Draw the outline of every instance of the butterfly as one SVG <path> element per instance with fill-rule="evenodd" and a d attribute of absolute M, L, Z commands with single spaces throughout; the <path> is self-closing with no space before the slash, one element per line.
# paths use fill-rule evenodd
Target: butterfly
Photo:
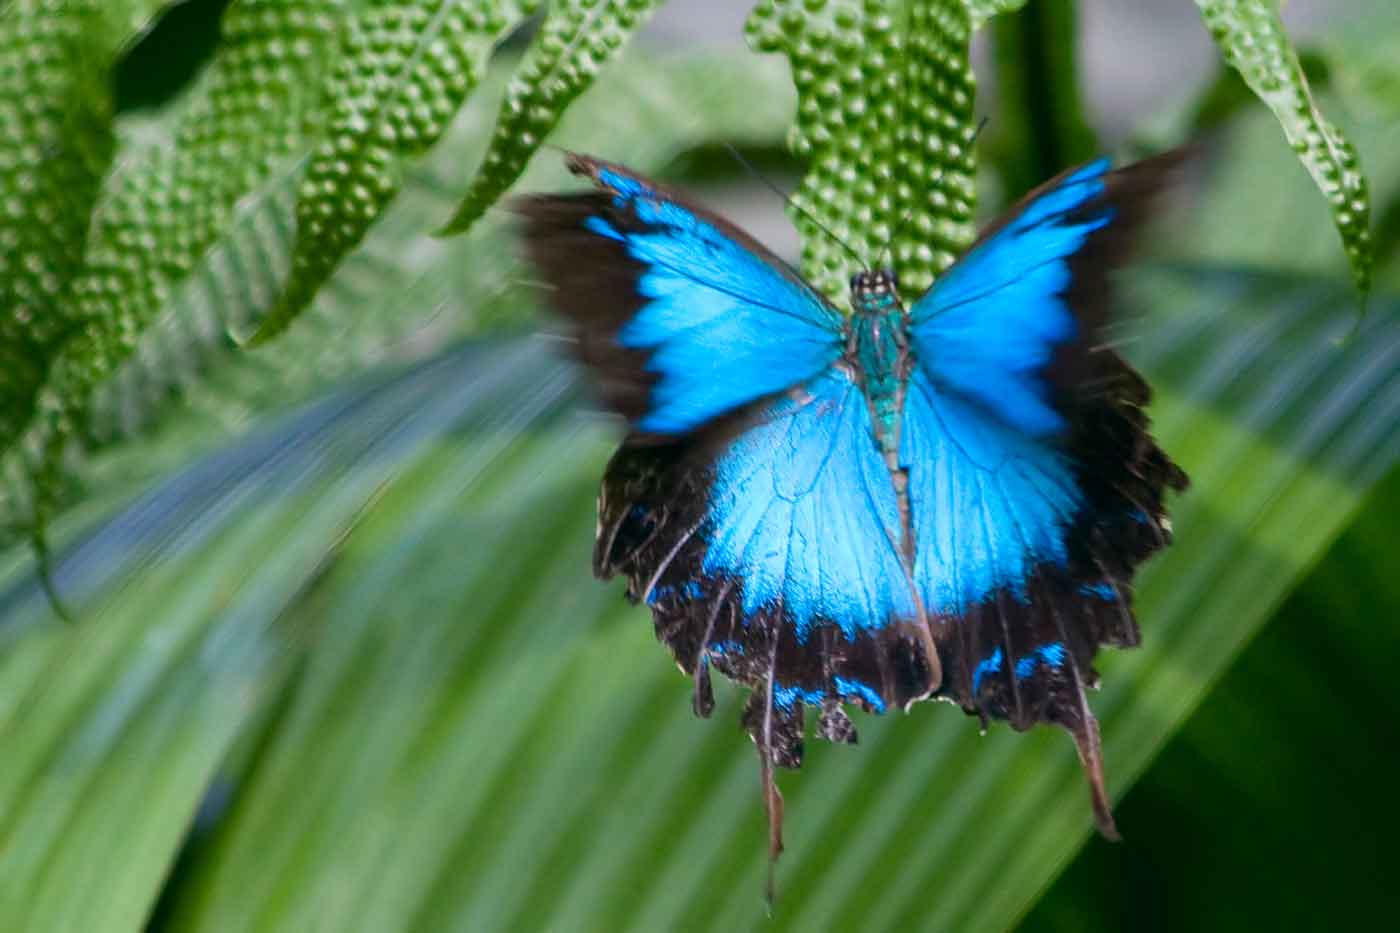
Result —
<path fill-rule="evenodd" d="M 1049 721 L 1072 734 L 1087 776 L 1097 827 L 1115 839 L 1097 725 L 1085 695 L 1099 680 L 1091 665 L 1099 645 L 1134 646 L 1140 637 L 1131 606 L 1134 568 L 1171 539 L 1163 497 L 1189 481 L 1149 434 L 1149 386 L 1104 340 L 1111 305 L 1110 272 L 1125 260 L 1134 235 L 1181 156 L 1169 154 L 1115 171 L 1102 159 L 1052 178 L 994 223 L 921 297 L 905 305 L 892 269 L 867 269 L 851 277 L 847 315 L 752 238 L 672 189 L 605 160 L 566 153 L 567 169 L 593 183 L 592 191 L 517 198 L 525 248 L 608 407 L 627 418 L 628 432 L 601 480 L 593 569 L 599 577 L 625 576 L 628 597 L 651 608 L 657 635 L 694 683 L 693 708 L 704 717 L 714 709 L 712 670 L 752 688 L 741 718 L 758 749 L 769 824 L 770 870 L 781 849 L 782 804 L 772 769 L 802 764 L 807 707 L 816 711 L 815 734 L 834 743 L 857 741 L 847 706 L 879 713 L 930 698 L 949 700 L 983 721 L 1006 720 L 1018 731 Z"/>

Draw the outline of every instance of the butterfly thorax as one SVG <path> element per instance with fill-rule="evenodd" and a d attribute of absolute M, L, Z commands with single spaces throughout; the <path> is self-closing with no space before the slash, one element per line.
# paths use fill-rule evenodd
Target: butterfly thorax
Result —
<path fill-rule="evenodd" d="M 848 361 L 856 369 L 871 410 L 876 439 L 888 459 L 896 456 L 899 442 L 898 430 L 907 370 L 906 362 L 908 350 L 905 315 L 897 297 L 895 276 L 891 271 L 860 272 L 852 278 L 852 305 L 854 310 L 847 350 Z"/>

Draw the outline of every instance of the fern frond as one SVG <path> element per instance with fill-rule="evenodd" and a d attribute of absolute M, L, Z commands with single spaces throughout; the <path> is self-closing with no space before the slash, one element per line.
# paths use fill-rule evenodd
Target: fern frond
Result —
<path fill-rule="evenodd" d="M 1205 22 L 1225 58 L 1277 118 L 1287 140 L 1327 200 L 1349 262 L 1356 287 L 1363 295 L 1369 292 L 1374 255 L 1369 226 L 1371 206 L 1368 182 L 1360 167 L 1357 151 L 1343 133 L 1323 116 L 1315 102 L 1296 53 L 1284 29 L 1274 0 L 1196 0 Z"/>
<path fill-rule="evenodd" d="M 657 0 L 567 0 L 553 5 L 510 86 L 502 106 L 489 149 L 460 206 L 443 229 L 444 234 L 463 232 L 483 214 L 521 174 L 529 158 L 557 123 L 568 105 L 590 86 L 601 67 L 615 56 L 630 36 L 658 4 Z"/>
<path fill-rule="evenodd" d="M 251 342 L 262 343 L 283 330 L 307 305 L 345 255 L 359 243 L 377 216 L 402 187 L 402 161 L 420 154 L 436 142 L 464 100 L 481 79 L 493 47 L 538 7 L 538 0 L 384 0 L 360 12 L 344 30 L 329 91 L 330 128 L 312 156 L 299 190 L 296 235 L 290 278 L 281 297 L 260 324 Z"/>
<path fill-rule="evenodd" d="M 126 0 L 59 3 L 51 0 L 17 0 L 0 6 L 0 440 L 16 437 L 31 415 L 35 396 L 56 350 L 83 322 L 66 295 L 82 266 L 85 240 L 104 174 L 109 170 L 115 148 L 108 71 L 116 58 L 164 4 L 163 0 Z"/>
<path fill-rule="evenodd" d="M 794 199 L 793 219 L 803 236 L 802 272 L 834 301 L 845 302 L 849 275 L 862 266 L 880 263 L 887 248 L 907 294 L 920 293 L 973 240 L 975 103 L 975 85 L 968 54 L 975 19 L 1015 3 L 971 4 L 956 0 L 911 3 L 900 0 L 846 0 L 816 5 L 798 0 L 759 0 L 746 26 L 750 43 L 756 51 L 783 53 L 789 60 L 800 103 L 789 143 L 808 168 Z M 833 237 L 849 245 L 855 257 Z"/>

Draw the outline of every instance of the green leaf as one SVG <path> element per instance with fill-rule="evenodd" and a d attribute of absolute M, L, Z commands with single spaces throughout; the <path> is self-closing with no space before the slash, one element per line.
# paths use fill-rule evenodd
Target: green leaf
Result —
<path fill-rule="evenodd" d="M 966 0 L 966 4 L 970 14 L 974 28 L 978 28 L 986 21 L 999 14 L 1017 11 L 1026 6 L 1026 0 Z"/>
<path fill-rule="evenodd" d="M 0 6 L 0 438 L 15 438 L 27 421 L 53 355 L 82 320 L 67 299 L 66 291 L 80 270 L 91 212 L 115 149 L 109 76 L 115 58 L 164 4 L 158 0 L 53 3 L 40 0 L 13 0 Z"/>
<path fill-rule="evenodd" d="M 656 0 L 564 0 L 552 5 L 503 101 L 491 144 L 461 204 L 441 232 L 445 234 L 464 232 L 492 206 L 519 176 L 531 156 L 560 119 L 566 107 L 590 86 L 601 68 L 612 59 L 657 5 Z"/>
<path fill-rule="evenodd" d="M 538 6 L 538 0 L 384 0 L 369 5 L 345 26 L 329 90 L 329 129 L 310 159 L 298 193 L 297 234 L 289 280 L 275 306 L 268 311 L 250 340 L 257 345 L 280 333 L 304 309 L 346 254 L 360 243 L 381 210 L 401 189 L 403 160 L 423 153 L 437 141 L 464 100 L 480 80 L 493 47 Z"/>
<path fill-rule="evenodd" d="M 205 498 L 185 499 L 185 513 L 203 515 L 181 536 L 210 542 L 178 549 L 81 629 L 0 682 L 27 714 L 4 734 L 21 796 L 0 794 L 10 866 L 30 929 L 50 928 L 101 897 L 59 897 L 55 879 L 79 876 L 87 858 L 104 865 L 147 819 L 121 796 L 151 786 L 153 761 L 178 769 L 185 795 L 160 801 L 190 813 L 192 776 L 208 775 L 210 749 L 179 730 L 166 702 L 232 719 L 226 696 L 246 697 L 245 722 L 272 716 L 267 742 L 230 781 L 235 802 L 177 893 L 180 929 L 241 923 L 300 929 L 317 919 L 339 929 L 601 927 L 673 928 L 685 918 L 721 930 L 761 917 L 762 825 L 752 759 L 731 699 L 711 723 L 691 719 L 687 686 L 654 643 L 645 611 L 625 609 L 613 590 L 586 579 L 594 483 L 609 444 L 599 430 L 566 417 L 567 374 L 529 344 L 457 353 L 311 415 L 210 473 Z M 1195 267 L 1161 270 L 1143 290 L 1153 307 L 1142 357 L 1161 385 L 1160 434 L 1198 481 L 1176 510 L 1178 543 L 1152 567 L 1139 592 L 1146 647 L 1103 659 L 1106 689 L 1097 700 L 1115 786 L 1125 785 L 1338 529 L 1397 450 L 1400 385 L 1393 367 L 1400 299 L 1386 295 L 1363 336 L 1339 352 L 1317 351 L 1351 328 L 1338 283 Z M 907 715 L 864 720 L 859 748 L 819 747 L 803 773 L 785 777 L 790 819 L 777 928 L 928 925 L 948 929 L 1004 929 L 1089 829 L 1088 807 L 1074 754 L 1057 733 L 977 735 L 974 722 L 933 703 Z M 280 491 L 255 509 L 227 507 L 257 489 Z M 100 797 L 78 794 L 86 773 L 103 775 Z M 104 724 L 110 745 L 79 740 Z M 124 872 L 100 878 L 105 886 L 134 880 Z"/>
<path fill-rule="evenodd" d="M 1216 261 L 1265 269 L 1283 266 L 1293 270 L 1323 276 L 1338 269 L 1335 237 L 1312 235 L 1312 231 L 1328 229 L 1328 211 L 1307 174 L 1299 170 L 1290 151 L 1278 144 L 1276 120 L 1260 107 L 1241 112 L 1228 136 L 1232 156 L 1209 167 L 1212 181 L 1208 196 L 1194 199 L 1189 212 L 1193 220 L 1192 236 L 1178 238 L 1170 244 L 1174 252 L 1192 261 Z M 1356 137 L 1371 164 L 1369 173 L 1382 216 L 1394 213 L 1400 205 L 1400 121 L 1378 120 L 1358 123 Z M 1377 289 L 1395 289 L 1400 268 L 1392 257 L 1380 256 L 1376 269 Z M 1327 94 L 1321 98 L 1328 107 L 1350 106 L 1351 99 Z M 1347 303 L 1356 308 L 1355 296 Z"/>
<path fill-rule="evenodd" d="M 758 0 L 746 27 L 750 44 L 758 52 L 781 52 L 789 61 L 800 101 L 789 145 L 806 164 L 806 174 L 793 199 L 792 219 L 803 235 L 802 273 L 834 302 L 846 303 L 850 273 L 878 262 L 888 246 L 905 294 L 918 295 L 974 239 L 974 80 L 968 58 L 973 21 L 963 0 L 910 3 L 899 0 L 845 0 L 816 4 L 798 0 Z"/>
<path fill-rule="evenodd" d="M 172 927 L 366 928 L 752 927 L 762 920 L 763 829 L 753 761 L 731 700 L 709 724 L 690 718 L 688 688 L 653 641 L 647 617 L 586 576 L 596 476 L 614 438 L 595 420 L 573 415 L 570 375 L 531 342 L 471 345 L 360 383 L 182 473 L 86 534 L 99 502 L 64 517 L 55 533 L 73 545 L 55 567 L 60 589 L 88 613 L 75 627 L 54 626 L 25 559 L 0 552 L 0 710 L 0 919 L 17 929 L 139 929 L 161 895 Z M 1399 457 L 1400 385 L 1394 375 L 1400 296 L 1381 279 L 1378 313 L 1350 343 L 1345 285 L 1326 273 L 1277 271 L 1279 250 L 1252 267 L 1226 259 L 1158 269 L 1142 280 L 1140 340 L 1129 347 L 1159 385 L 1159 433 L 1197 479 L 1176 510 L 1179 543 L 1149 570 L 1139 594 L 1147 647 L 1103 658 L 1106 689 L 1100 701 L 1113 789 L 1125 786 L 1356 508 L 1377 474 Z M 776 926 L 1008 928 L 1083 838 L 1089 824 L 1079 768 L 1059 734 L 977 736 L 971 721 L 931 703 L 908 715 L 863 720 L 861 748 L 818 748 L 804 773 L 783 777 L 791 809 Z M 369 306 L 369 330 L 410 308 L 472 327 L 506 318 L 527 302 L 507 243 L 490 222 L 431 253 L 388 212 L 321 295 L 327 336 L 346 307 Z M 621 75 L 592 111 L 586 99 L 561 122 L 560 137 L 626 147 L 637 169 L 655 172 L 685 140 L 763 133 L 777 122 L 771 72 L 757 91 L 747 70 L 667 65 Z M 180 309 L 207 300 L 213 323 L 170 348 L 213 346 L 277 279 L 290 237 L 290 193 L 276 168 L 254 186 L 260 206 L 217 223 L 210 277 Z M 232 426 L 271 406 L 281 375 L 271 357 L 210 354 L 192 385 L 206 386 Z M 1276 227 L 1306 252 L 1316 240 L 1276 193 L 1192 238 Z M 397 218 L 420 234 L 419 216 L 443 216 L 455 197 L 453 150 L 442 146 L 418 193 L 433 210 Z M 157 347 L 144 372 L 160 387 L 173 377 Z M 558 185 L 558 166 L 542 165 L 531 186 Z M 201 814 L 179 870 L 169 873 L 196 813 Z M 110 457 L 146 462 L 149 448 L 135 445 Z M 422 347 L 369 342 L 398 359 Z M 453 325 L 435 325 L 425 341 L 438 347 Z"/>
<path fill-rule="evenodd" d="M 0 437 L 0 514 L 10 529 L 27 529 L 41 550 L 48 515 L 67 495 L 76 439 L 87 443 L 133 430 L 172 384 L 185 390 L 207 378 L 179 348 L 228 342 L 228 334 L 273 334 L 310 302 L 401 186 L 407 156 L 421 154 L 438 138 L 478 79 L 492 45 L 537 4 L 475 0 L 349 4 L 344 0 L 299 0 L 290 4 L 244 0 L 231 5 L 214 62 L 168 120 L 157 121 L 154 140 L 137 143 L 102 189 L 86 198 L 98 206 L 90 220 L 75 212 L 74 231 L 91 231 L 58 310 L 71 317 L 49 359 L 37 356 L 22 326 L 14 353 L 33 373 L 19 366 L 3 370 L 16 381 L 15 399 Z M 253 258 L 276 269 L 250 283 L 228 268 L 222 286 L 257 293 L 260 314 L 202 321 L 205 331 L 169 338 L 190 321 L 158 329 L 157 312 L 189 310 L 183 296 L 209 286 L 206 257 L 234 263 L 244 258 L 228 245 L 238 224 L 268 221 L 280 229 L 289 225 L 279 206 L 290 178 L 306 170 L 298 201 L 296 247 Z M 605 19 L 596 30 L 611 43 L 613 20 Z M 178 357 L 178 362 L 149 379 L 131 374 L 149 373 Z M 45 227 L 25 221 L 24 236 L 36 236 Z M 149 355 L 127 366 L 138 345 Z M 287 367 L 304 371 L 306 360 L 289 361 Z M 311 344 L 319 355 L 328 346 L 321 340 Z M 460 166 L 447 176 L 458 185 Z M 143 334 L 164 331 L 143 343 Z"/>
<path fill-rule="evenodd" d="M 281 615 L 304 598 L 393 464 L 385 457 L 453 424 L 469 422 L 483 405 L 505 401 L 486 393 L 492 367 L 481 365 L 472 389 L 480 405 L 463 407 L 460 394 L 421 395 L 443 371 L 443 365 L 420 372 L 417 382 L 391 381 L 372 399 L 336 399 L 310 409 L 277 435 L 260 437 L 136 504 L 119 521 L 85 540 L 58 572 L 71 589 L 80 590 L 88 571 L 106 575 L 123 565 L 142 585 L 105 591 L 96 626 L 40 628 L 5 653 L 0 730 L 15 742 L 0 780 L 5 848 L 0 857 L 0 916 L 18 927 L 32 929 L 139 929 L 200 798 L 234 739 L 266 713 L 312 633 Z M 143 799 L 160 801 L 160 815 L 126 824 Z M 60 844 L 65 827 L 92 826 L 82 846 Z M 140 534 L 140 522 L 156 516 L 164 533 L 153 541 Z M 231 508 L 259 490 L 265 494 L 259 507 Z M 258 552 L 271 546 L 278 558 L 258 570 Z M 82 898 L 71 897 L 74 878 L 89 878 Z M 332 485 L 308 496 L 307 482 L 318 478 Z"/>
<path fill-rule="evenodd" d="M 1361 170 L 1356 149 L 1340 131 L 1323 116 L 1314 101 L 1297 56 L 1283 28 L 1274 0 L 1196 0 L 1206 23 L 1226 59 L 1277 118 L 1288 141 L 1326 199 L 1342 241 L 1357 289 L 1364 294 L 1369 290 L 1374 257 L 1369 228 L 1371 206 L 1367 178 Z"/>

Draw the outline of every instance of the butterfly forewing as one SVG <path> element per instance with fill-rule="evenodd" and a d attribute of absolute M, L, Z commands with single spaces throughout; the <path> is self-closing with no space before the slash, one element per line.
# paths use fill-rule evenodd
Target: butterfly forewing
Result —
<path fill-rule="evenodd" d="M 682 199 L 678 194 L 613 164 L 571 154 L 570 170 L 594 181 L 602 190 L 570 195 L 526 197 L 515 201 L 515 210 L 524 217 L 524 238 L 529 256 L 551 288 L 551 305 L 572 327 L 580 358 L 594 371 L 606 402 L 631 421 L 631 443 L 683 435 L 762 397 L 778 393 L 821 373 L 841 356 L 843 317 L 781 262 L 733 226 Z"/>

